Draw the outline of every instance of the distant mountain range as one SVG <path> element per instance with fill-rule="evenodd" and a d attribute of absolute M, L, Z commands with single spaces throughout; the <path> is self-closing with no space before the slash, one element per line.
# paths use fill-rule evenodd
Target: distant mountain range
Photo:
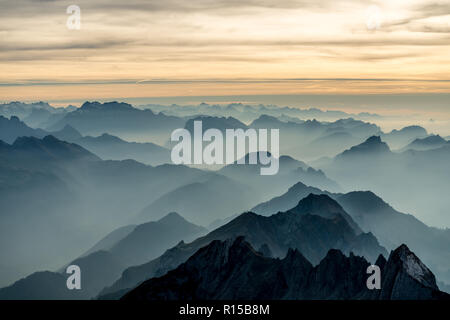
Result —
<path fill-rule="evenodd" d="M 409 126 L 403 128 L 399 130 L 395 129 L 388 133 L 381 135 L 382 139 L 388 143 L 391 148 L 396 149 L 400 148 L 411 142 L 416 139 L 420 138 L 424 138 L 428 136 L 427 131 L 422 127 L 415 125 Z"/>
<path fill-rule="evenodd" d="M 444 146 L 446 145 L 450 145 L 450 142 L 438 135 L 431 135 L 425 138 L 420 138 L 416 139 L 412 142 L 403 148 L 402 147 L 401 151 L 412 150 L 422 151 L 439 148 Z"/>
<path fill-rule="evenodd" d="M 331 180 L 338 181 L 344 190 L 370 190 L 379 195 L 388 202 L 403 211 L 410 212 L 428 224 L 437 225 L 449 225 L 450 219 L 447 213 L 450 202 L 448 198 L 443 196 L 438 190 L 450 190 L 450 179 L 441 179 L 448 171 L 448 163 L 450 163 L 450 144 L 445 144 L 439 147 L 422 151 L 410 150 L 402 152 L 392 152 L 386 142 L 382 140 L 380 136 L 372 136 L 362 143 L 344 151 L 327 162 L 323 161 L 319 166 Z"/>
<path fill-rule="evenodd" d="M 381 119 L 382 117 L 376 114 L 367 113 L 351 114 L 340 111 L 328 110 L 324 111 L 316 108 L 303 109 L 299 108 L 282 107 L 271 105 L 252 105 L 240 103 L 234 103 L 223 105 L 202 103 L 197 105 L 179 105 L 173 104 L 169 106 L 163 105 L 151 104 L 140 106 L 142 108 L 148 108 L 156 112 L 161 112 L 168 115 L 183 117 L 191 117 L 200 114 L 207 116 L 223 117 L 227 117 L 231 116 L 243 122 L 250 122 L 264 114 L 279 117 L 283 119 L 289 119 L 292 121 L 304 121 L 304 119 L 317 119 L 323 121 L 327 121 L 351 117 L 362 120 Z"/>
<path fill-rule="evenodd" d="M 56 122 L 64 117 L 64 115 L 77 109 L 73 106 L 68 106 L 64 108 L 55 108 L 45 102 L 28 103 L 18 102 L 11 102 L 4 104 L 0 104 L 0 115 L 8 118 L 14 116 L 24 120 L 27 125 L 36 128 L 45 128 Z"/>
<path fill-rule="evenodd" d="M 11 143 L 15 141 L 18 137 L 27 136 L 31 136 L 43 138 L 48 133 L 41 129 L 33 129 L 29 127 L 17 117 L 12 115 L 10 119 L 0 116 L 0 140 L 1 140 L 7 143 Z"/>
<path fill-rule="evenodd" d="M 173 130 L 183 127 L 186 120 L 182 118 L 153 113 L 151 110 L 143 110 L 137 109 L 127 103 L 111 102 L 104 103 L 94 102 L 86 102 L 78 109 L 65 115 L 63 118 L 47 128 L 47 130 L 52 131 L 60 130 L 67 125 L 74 127 L 84 135 L 100 135 L 105 132 L 135 141 L 141 141 L 143 136 L 152 141 L 158 143 L 164 143 L 170 135 Z"/>
<path fill-rule="evenodd" d="M 183 264 L 161 277 L 148 280 L 124 295 L 122 299 L 127 301 L 140 300 L 291 300 L 332 300 L 355 299 L 391 300 L 426 299 L 450 299 L 450 295 L 439 291 L 433 275 L 423 264 L 406 246 L 402 246 L 391 253 L 387 262 L 381 255 L 376 262 L 382 266 L 382 281 L 381 290 L 370 291 L 366 286 L 367 268 L 370 264 L 363 258 L 352 254 L 348 257 L 338 250 L 331 249 L 315 268 L 298 250 L 290 249 L 284 259 L 273 259 L 258 252 L 247 242 L 241 236 L 234 240 L 214 241 L 199 250 Z"/>
<path fill-rule="evenodd" d="M 170 155 L 170 150 L 149 142 L 143 143 L 131 142 L 125 141 L 115 136 L 105 133 L 97 137 L 87 136 L 83 136 L 74 128 L 69 125 L 67 125 L 62 129 L 51 134 L 59 139 L 75 143 L 94 153 L 104 160 L 121 160 L 132 159 L 148 165 L 158 165 L 171 162 Z"/>

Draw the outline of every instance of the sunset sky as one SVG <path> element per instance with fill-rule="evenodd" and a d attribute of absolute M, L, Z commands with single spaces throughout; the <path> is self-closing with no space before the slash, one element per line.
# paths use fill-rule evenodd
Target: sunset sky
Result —
<path fill-rule="evenodd" d="M 200 96 L 322 93 L 343 94 L 380 93 L 450 93 L 450 1 L 412 0 L 365 1 L 359 0 L 147 0 L 70 0 L 0 0 L 0 101 L 19 100 L 60 100 L 186 96 Z M 68 5 L 78 5 L 81 10 L 81 30 L 69 30 L 66 26 Z"/>

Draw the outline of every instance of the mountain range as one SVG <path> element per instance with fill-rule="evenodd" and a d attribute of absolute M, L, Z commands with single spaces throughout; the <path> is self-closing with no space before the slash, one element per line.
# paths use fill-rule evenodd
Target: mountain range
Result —
<path fill-rule="evenodd" d="M 171 213 L 157 221 L 151 222 L 127 228 L 126 233 L 123 228 L 114 231 L 105 237 L 85 254 L 69 263 L 57 272 L 46 271 L 42 272 L 36 272 L 0 290 L 0 299 L 39 300 L 66 299 L 89 299 L 94 297 L 106 286 L 112 283 L 120 277 L 122 271 L 128 266 L 152 259 L 162 254 L 166 248 L 170 247 L 182 240 L 192 240 L 206 233 L 206 229 L 190 223 L 176 213 Z M 78 265 L 82 273 L 81 290 L 67 291 L 65 280 L 68 276 L 65 272 L 67 265 Z M 34 287 L 39 283 L 39 288 Z M 112 241 L 114 237 L 116 241 Z"/>
<path fill-rule="evenodd" d="M 124 295 L 122 299 L 128 301 L 153 300 L 303 300 L 381 299 L 386 300 L 410 300 L 450 299 L 450 295 L 439 291 L 433 275 L 413 253 L 405 246 L 401 246 L 391 253 L 387 262 L 383 256 L 378 257 L 377 263 L 382 265 L 382 284 L 380 290 L 371 291 L 366 287 L 367 268 L 370 264 L 362 257 L 356 256 L 351 253 L 348 257 L 338 250 L 331 249 L 318 265 L 314 266 L 297 250 L 290 249 L 283 259 L 274 259 L 257 252 L 242 236 L 234 240 L 214 241 L 199 250 L 183 264 L 161 277 L 148 280 Z"/>
<path fill-rule="evenodd" d="M 448 173 L 448 164 L 450 160 L 450 145 L 446 144 L 440 147 L 421 151 L 411 150 L 400 152 L 393 152 L 380 136 L 372 136 L 362 143 L 344 151 L 326 163 L 322 162 L 319 168 L 331 179 L 338 182 L 344 190 L 371 190 L 388 202 L 401 210 L 413 214 L 426 223 L 432 225 L 447 225 L 450 219 L 447 213 L 450 205 L 448 197 L 443 197 L 440 190 L 450 190 L 450 180 L 441 178 Z"/>
<path fill-rule="evenodd" d="M 369 260 L 374 262 L 380 254 L 387 255 L 387 251 L 379 245 L 377 239 L 371 233 L 361 233 L 359 229 L 355 230 L 355 224 L 350 225 L 351 218 L 340 208 L 337 212 L 326 212 L 329 208 L 337 209 L 340 205 L 327 196 L 311 195 L 301 200 L 295 208 L 266 217 L 250 212 L 243 213 L 231 221 L 206 235 L 190 243 L 181 242 L 176 246 L 168 250 L 161 256 L 145 264 L 126 269 L 120 278 L 110 287 L 101 292 L 102 298 L 116 298 L 125 291 L 135 286 L 146 279 L 156 276 L 160 276 L 182 263 L 199 249 L 214 240 L 224 240 L 244 235 L 255 248 L 262 248 L 272 256 L 277 257 L 283 257 L 291 248 L 300 250 L 308 260 L 317 264 L 331 248 L 339 249 L 346 253 L 353 252 L 366 256 Z M 311 211 L 310 207 L 323 208 L 323 210 Z"/>
<path fill-rule="evenodd" d="M 81 107 L 74 111 L 67 114 L 61 119 L 46 129 L 50 131 L 55 131 L 63 128 L 67 125 L 74 127 L 84 135 L 100 135 L 106 132 L 113 135 L 116 135 L 127 140 L 137 141 L 141 141 L 145 138 L 155 143 L 164 143 L 170 135 L 173 130 L 184 127 L 185 119 L 171 116 L 167 116 L 161 113 L 156 114 L 149 110 L 140 110 L 126 103 L 114 102 L 98 103 L 100 102 L 85 102 Z"/>
<path fill-rule="evenodd" d="M 282 195 L 260 204 L 250 210 L 261 215 L 269 216 L 278 212 L 287 210 L 295 206 L 299 199 L 303 199 L 310 193 L 327 195 L 335 200 L 360 228 L 366 232 L 372 232 L 383 246 L 390 251 L 404 243 L 420 256 L 423 261 L 429 266 L 442 282 L 450 283 L 450 268 L 450 254 L 447 249 L 450 245 L 450 230 L 430 227 L 411 215 L 397 211 L 371 191 L 357 191 L 344 194 L 338 193 L 334 194 L 311 187 L 299 182 L 290 188 Z M 339 208 L 330 211 L 338 211 Z"/>

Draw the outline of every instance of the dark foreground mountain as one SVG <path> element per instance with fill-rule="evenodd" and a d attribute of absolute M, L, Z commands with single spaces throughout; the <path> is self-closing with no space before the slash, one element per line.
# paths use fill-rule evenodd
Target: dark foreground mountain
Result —
<path fill-rule="evenodd" d="M 258 252 L 241 236 L 234 240 L 214 241 L 199 250 L 184 263 L 174 270 L 162 277 L 150 279 L 123 296 L 122 300 L 290 300 L 307 300 L 380 299 L 398 300 L 419 299 L 450 299 L 450 296 L 438 290 L 433 274 L 421 262 L 405 245 L 392 252 L 387 263 L 381 255 L 378 262 L 383 264 L 381 290 L 368 290 L 366 283 L 368 262 L 363 258 L 351 254 L 347 257 L 341 251 L 333 249 L 329 251 L 323 260 L 315 267 L 297 250 L 290 250 L 282 260 L 266 257 Z"/>
<path fill-rule="evenodd" d="M 354 252 L 366 257 L 371 261 L 375 261 L 380 254 L 387 255 L 387 251 L 379 245 L 376 238 L 371 233 L 359 233 L 354 230 L 342 213 L 333 209 L 341 206 L 327 196 L 311 195 L 301 201 L 296 207 L 291 210 L 266 217 L 249 212 L 242 214 L 225 225 L 211 232 L 205 236 L 187 244 L 182 242 L 166 252 L 161 256 L 143 265 L 129 268 L 124 271 L 121 278 L 110 287 L 102 291 L 102 298 L 117 298 L 123 291 L 134 287 L 146 279 L 156 276 L 160 276 L 173 269 L 185 261 L 200 248 L 215 240 L 224 240 L 244 235 L 252 245 L 259 250 L 264 247 L 264 251 L 269 251 L 274 257 L 284 257 L 290 248 L 300 250 L 306 258 L 314 264 L 318 264 L 331 248 L 339 249 L 347 254 Z M 324 208 L 324 211 L 315 211 L 310 208 Z M 328 213 L 324 212 L 329 208 L 334 208 Z"/>

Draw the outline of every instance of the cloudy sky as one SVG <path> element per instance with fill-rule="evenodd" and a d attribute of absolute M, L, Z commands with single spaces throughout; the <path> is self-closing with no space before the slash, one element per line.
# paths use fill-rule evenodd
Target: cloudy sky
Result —
<path fill-rule="evenodd" d="M 0 0 L 0 100 L 67 100 L 81 98 L 232 95 L 324 93 L 423 93 L 450 92 L 450 0 L 393 0 L 375 1 L 353 0 L 175 0 Z M 81 30 L 69 30 L 66 25 L 69 15 L 65 11 L 70 4 L 81 8 Z"/>

